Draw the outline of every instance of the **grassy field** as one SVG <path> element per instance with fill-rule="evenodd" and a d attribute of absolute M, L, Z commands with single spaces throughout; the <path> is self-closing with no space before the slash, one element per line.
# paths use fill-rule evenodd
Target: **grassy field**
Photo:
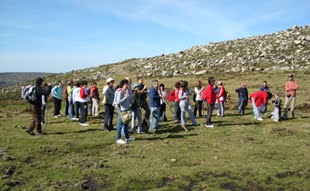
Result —
<path fill-rule="evenodd" d="M 32 137 L 24 132 L 30 121 L 30 114 L 24 110 L 28 107 L 24 101 L 18 99 L 19 95 L 8 98 L 1 97 L 0 121 L 0 190 L 128 190 L 258 190 L 310 190 L 310 121 L 309 116 L 310 92 L 309 87 L 310 81 L 308 72 L 295 73 L 300 88 L 297 95 L 297 118 L 277 123 L 268 118 L 261 122 L 255 120 L 250 105 L 245 116 L 239 116 L 236 111 L 236 103 L 237 99 L 234 89 L 238 88 L 243 81 L 247 82 L 250 93 L 256 91 L 260 86 L 263 80 L 267 80 L 273 93 L 280 92 L 284 98 L 284 86 L 288 73 L 270 73 L 220 74 L 214 73 L 200 78 L 191 76 L 175 78 L 164 78 L 158 79 L 169 87 L 178 79 L 187 79 L 192 85 L 199 79 L 206 81 L 207 76 L 213 76 L 218 80 L 223 81 L 226 88 L 232 95 L 231 99 L 226 105 L 227 109 L 226 116 L 222 118 L 213 117 L 215 129 L 208 129 L 203 126 L 197 127 L 190 127 L 190 132 L 184 132 L 180 126 L 172 123 L 172 114 L 167 110 L 169 122 L 160 124 L 160 134 L 153 134 L 133 135 L 137 140 L 125 145 L 117 145 L 115 139 L 116 131 L 108 132 L 103 131 L 103 118 L 89 118 L 90 127 L 80 127 L 78 123 L 70 122 L 64 117 L 57 119 L 52 118 L 52 108 L 50 102 L 49 111 L 49 122 L 45 130 L 49 135 L 38 137 Z M 206 120 L 201 118 L 197 120 L 202 124 Z M 146 79 L 146 84 L 150 85 L 150 79 Z M 269 104 L 269 112 L 273 108 Z"/>

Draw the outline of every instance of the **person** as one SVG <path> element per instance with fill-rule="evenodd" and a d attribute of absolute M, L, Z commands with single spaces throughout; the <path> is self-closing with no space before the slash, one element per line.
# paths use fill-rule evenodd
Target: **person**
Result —
<path fill-rule="evenodd" d="M 84 81 L 81 83 L 80 96 L 78 99 L 79 104 L 80 103 L 81 116 L 79 120 L 81 126 L 89 126 L 89 124 L 85 122 L 87 122 L 88 110 L 87 112 L 88 107 L 89 95 L 87 91 L 87 86 L 88 82 L 86 81 Z"/>
<path fill-rule="evenodd" d="M 138 96 L 137 92 L 139 91 L 139 84 L 137 83 L 136 82 L 133 86 L 133 90 L 132 93 L 134 94 L 130 96 L 133 96 L 133 101 L 131 105 L 132 113 L 132 124 L 133 132 L 135 132 L 135 118 L 139 119 L 138 120 L 137 132 L 138 134 L 142 134 L 144 133 L 142 129 L 142 120 L 141 111 L 138 105 L 138 100 L 137 96 Z"/>
<path fill-rule="evenodd" d="M 248 90 L 245 83 L 244 81 L 241 85 L 242 86 L 234 91 L 238 94 L 239 101 L 238 99 L 238 112 L 243 115 L 244 115 L 245 109 L 248 104 L 248 99 L 249 95 L 248 94 Z"/>
<path fill-rule="evenodd" d="M 179 123 L 181 120 L 181 111 L 179 103 L 180 103 L 180 100 L 178 96 L 179 96 L 180 84 L 181 84 L 179 80 L 178 82 L 175 83 L 175 88 L 174 92 L 175 94 L 174 98 L 175 96 L 174 105 L 174 121 L 175 123 Z"/>
<path fill-rule="evenodd" d="M 41 99 L 43 95 L 47 97 L 50 93 L 52 88 L 51 89 L 51 84 L 49 83 L 47 88 L 45 91 L 42 87 L 43 81 L 44 80 L 40 77 L 36 79 L 36 83 L 35 88 L 36 97 L 39 98 L 35 103 L 31 105 L 32 117 L 32 121 L 29 127 L 26 131 L 29 134 L 33 136 L 36 135 L 33 131 L 36 128 L 38 135 L 42 135 L 46 134 L 42 131 L 41 121 L 42 123 L 42 99 Z"/>
<path fill-rule="evenodd" d="M 45 115 L 46 111 L 47 101 L 48 95 L 42 95 L 42 124 L 45 124 L 46 122 Z M 46 83 L 44 83 L 42 87 L 43 90 L 47 90 L 48 88 L 48 84 Z"/>
<path fill-rule="evenodd" d="M 275 100 L 272 101 L 273 106 L 274 104 L 274 108 L 273 117 L 275 122 L 279 122 L 279 121 L 281 117 L 281 107 L 282 101 L 279 96 L 279 93 L 276 93 L 275 96 Z"/>
<path fill-rule="evenodd" d="M 194 89 L 194 99 L 195 105 L 194 110 L 194 114 L 195 118 L 197 115 L 197 111 L 198 111 L 198 115 L 200 119 L 202 116 L 202 102 L 203 104 L 202 97 L 201 97 L 203 90 L 204 92 L 204 87 L 202 87 L 202 83 L 199 79 L 197 86 Z"/>
<path fill-rule="evenodd" d="M 100 109 L 99 102 L 100 99 L 97 85 L 97 82 L 92 82 L 92 85 L 90 91 L 90 97 L 92 101 L 92 116 L 93 116 L 97 117 L 99 114 Z"/>
<path fill-rule="evenodd" d="M 103 94 L 104 98 L 103 101 L 105 114 L 104 112 L 104 130 L 107 131 L 111 131 L 114 129 L 113 124 L 114 107 L 113 104 L 115 96 L 114 83 L 114 79 L 112 78 L 108 78 L 106 82 L 106 86 L 103 89 Z"/>
<path fill-rule="evenodd" d="M 224 117 L 224 112 L 225 108 L 224 104 L 225 100 L 225 89 L 222 82 L 220 81 L 219 80 L 217 84 L 218 86 L 218 92 L 216 96 L 216 97 L 218 104 L 217 116 L 222 117 Z"/>
<path fill-rule="evenodd" d="M 148 104 L 146 100 L 147 96 L 147 86 L 143 84 L 143 77 L 139 76 L 137 79 L 137 81 L 139 85 L 139 91 L 137 93 L 138 104 L 140 108 L 141 108 L 145 111 L 144 120 L 143 118 L 142 126 L 146 126 L 148 123 L 147 124 L 147 119 L 149 119 L 150 115 L 150 110 Z"/>
<path fill-rule="evenodd" d="M 54 105 L 54 117 L 57 118 L 61 117 L 60 111 L 61 109 L 62 96 L 63 92 L 62 87 L 62 83 L 63 82 L 59 81 L 57 82 L 55 87 L 53 87 L 52 92 L 53 101 Z"/>
<path fill-rule="evenodd" d="M 72 100 L 74 105 L 75 111 L 75 117 L 73 117 L 73 120 L 78 121 L 79 121 L 80 116 L 80 112 L 81 106 L 79 99 L 80 101 L 80 94 L 81 86 L 80 82 L 76 82 L 75 85 L 75 87 L 72 93 Z"/>
<path fill-rule="evenodd" d="M 193 126 L 199 126 L 199 125 L 196 120 L 194 115 L 190 104 L 189 97 L 191 93 L 190 89 L 188 87 L 188 82 L 186 81 L 182 81 L 180 85 L 179 95 L 178 96 L 180 99 L 181 118 L 181 124 L 185 129 L 186 125 L 186 113 L 187 111 L 189 115 Z"/>
<path fill-rule="evenodd" d="M 211 122 L 212 113 L 215 106 L 216 98 L 216 94 L 214 88 L 215 81 L 213 77 L 209 77 L 208 80 L 208 85 L 205 91 L 203 92 L 202 97 L 203 100 L 206 100 L 207 105 L 208 109 L 208 112 L 206 118 L 206 122 L 205 126 L 208 128 L 213 128 L 214 126 Z"/>
<path fill-rule="evenodd" d="M 298 84 L 297 83 L 294 79 L 294 77 L 291 73 L 288 77 L 288 80 L 285 85 L 285 89 L 286 93 L 284 109 L 284 119 L 287 119 L 288 117 L 288 109 L 290 109 L 290 113 L 292 119 L 293 118 L 295 117 L 294 108 L 295 110 L 296 100 L 296 92 L 298 88 Z"/>
<path fill-rule="evenodd" d="M 120 88 L 117 89 L 115 93 L 114 103 L 113 104 L 117 109 L 118 116 L 117 127 L 117 135 L 116 133 L 117 144 L 124 144 L 130 141 L 136 140 L 135 139 L 129 136 L 128 123 L 124 123 L 122 119 L 122 113 L 131 111 L 130 110 L 130 105 L 129 96 L 126 92 L 126 91 L 128 87 L 128 80 L 124 79 L 120 81 Z M 125 141 L 121 139 L 121 134 L 122 128 L 124 128 L 125 140 Z"/>
<path fill-rule="evenodd" d="M 153 80 L 152 82 L 152 86 L 149 92 L 149 105 L 151 114 L 150 115 L 150 122 L 149 131 L 157 132 L 159 129 L 159 117 L 160 99 L 164 97 L 159 93 L 158 86 L 159 85 L 158 80 Z"/>
<path fill-rule="evenodd" d="M 254 118 L 260 121 L 264 120 L 260 117 L 259 111 L 259 108 L 265 109 L 264 108 L 267 106 L 268 100 L 269 99 L 272 97 L 270 92 L 263 91 L 260 91 L 250 94 L 251 100 L 253 107 Z"/>
<path fill-rule="evenodd" d="M 72 95 L 75 88 L 74 86 L 74 82 L 73 81 L 69 81 L 67 88 L 66 86 L 66 91 L 65 91 L 67 95 L 66 98 L 67 96 L 66 100 L 68 104 L 67 113 L 68 113 L 68 117 L 70 120 L 74 120 L 74 112 L 75 114 L 74 110 L 73 97 Z"/>
<path fill-rule="evenodd" d="M 65 108 L 65 117 L 66 115 L 69 119 L 70 118 L 69 115 L 68 111 L 69 107 L 69 103 L 68 98 L 69 95 L 67 89 L 68 91 L 68 86 L 70 86 L 70 80 L 69 82 L 68 80 L 67 85 L 64 90 L 65 94 L 66 107 Z"/>
<path fill-rule="evenodd" d="M 166 113 L 166 109 L 167 105 L 166 106 L 167 100 L 168 95 L 164 84 L 160 84 L 159 86 L 161 95 L 162 95 L 162 98 L 160 100 L 160 113 L 159 111 L 160 122 L 164 122 L 167 121 Z"/>
<path fill-rule="evenodd" d="M 269 93 L 270 91 L 269 87 L 267 85 L 267 81 L 264 81 L 261 87 L 260 86 L 260 91 L 264 91 Z M 259 111 L 265 114 L 266 117 L 267 113 L 267 108 L 268 102 L 267 104 L 265 107 L 261 107 L 260 106 Z"/>

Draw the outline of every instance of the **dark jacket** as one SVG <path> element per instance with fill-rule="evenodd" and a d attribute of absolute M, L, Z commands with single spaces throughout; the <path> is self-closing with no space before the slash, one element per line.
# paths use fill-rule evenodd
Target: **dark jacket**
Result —
<path fill-rule="evenodd" d="M 236 89 L 235 92 L 238 93 L 238 98 L 242 98 L 248 100 L 248 92 L 247 88 L 241 88 L 243 87 Z"/>
<path fill-rule="evenodd" d="M 270 92 L 270 90 L 268 86 L 265 87 L 261 86 L 260 91 Z"/>
<path fill-rule="evenodd" d="M 40 106 L 41 108 L 42 104 L 42 97 L 44 94 L 45 98 L 47 98 L 51 91 L 52 87 L 50 86 L 49 85 L 47 90 L 43 90 L 41 86 L 37 85 L 36 86 L 36 94 L 37 98 L 38 98 L 36 103 L 33 105 L 38 106 Z"/>
<path fill-rule="evenodd" d="M 153 87 L 152 87 L 149 92 L 149 107 L 160 107 L 160 97 L 157 90 Z"/>

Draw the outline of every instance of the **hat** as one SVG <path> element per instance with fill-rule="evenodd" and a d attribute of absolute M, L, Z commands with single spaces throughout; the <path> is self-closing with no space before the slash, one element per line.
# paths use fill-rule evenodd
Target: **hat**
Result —
<path fill-rule="evenodd" d="M 291 74 L 287 77 L 293 78 L 294 76 L 295 75 Z"/>
<path fill-rule="evenodd" d="M 108 78 L 107 81 L 107 83 L 109 83 L 115 80 L 112 78 Z"/>
<path fill-rule="evenodd" d="M 140 86 L 138 85 L 140 84 L 137 83 L 133 84 L 133 89 L 135 89 L 135 88 Z"/>
<path fill-rule="evenodd" d="M 223 82 L 219 81 L 218 80 L 217 85 L 222 85 L 222 83 Z"/>

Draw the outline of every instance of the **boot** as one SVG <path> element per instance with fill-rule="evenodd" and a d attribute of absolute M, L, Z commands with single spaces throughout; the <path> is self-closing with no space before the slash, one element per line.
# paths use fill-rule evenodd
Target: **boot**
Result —
<path fill-rule="evenodd" d="M 283 119 L 287 119 L 287 115 L 288 109 L 286 108 L 285 107 L 284 112 Z"/>
<path fill-rule="evenodd" d="M 295 117 L 295 112 L 293 111 L 291 111 L 291 118 L 294 119 Z"/>

